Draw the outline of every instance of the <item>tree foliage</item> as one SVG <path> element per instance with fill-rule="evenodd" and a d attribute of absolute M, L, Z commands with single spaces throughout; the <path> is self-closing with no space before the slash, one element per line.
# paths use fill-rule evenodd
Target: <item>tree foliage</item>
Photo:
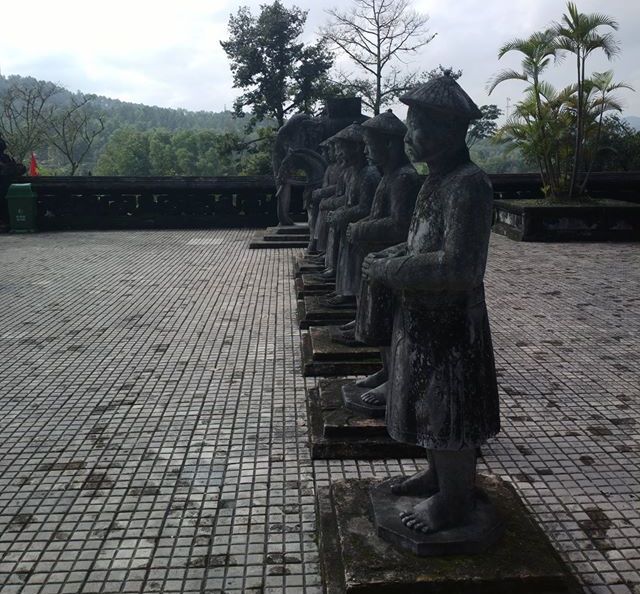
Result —
<path fill-rule="evenodd" d="M 229 59 L 235 88 L 246 90 L 233 104 L 236 116 L 243 116 L 247 107 L 252 115 L 249 128 L 253 128 L 256 122 L 267 117 L 275 119 L 278 126 L 282 126 L 287 115 L 296 111 L 310 112 L 322 94 L 328 79 L 327 74 L 333 63 L 333 58 L 322 41 L 306 46 L 298 40 L 303 32 L 307 12 L 295 7 L 288 9 L 278 0 L 269 5 L 262 5 L 259 16 L 253 16 L 248 7 L 242 7 L 228 20 L 229 40 L 220 42 Z"/>
<path fill-rule="evenodd" d="M 47 138 L 54 109 L 52 99 L 62 90 L 56 85 L 49 82 L 32 79 L 28 79 L 27 84 L 12 83 L 8 85 L 2 94 L 0 105 L 0 134 L 5 140 L 13 157 L 19 161 L 24 161 L 29 153 L 42 144 Z"/>
<path fill-rule="evenodd" d="M 338 73 L 339 82 L 356 94 L 362 96 L 365 105 L 377 116 L 383 107 L 391 103 L 401 94 L 425 79 L 425 74 L 418 71 L 406 71 L 404 67 L 405 60 L 430 42 L 436 35 L 430 34 L 427 26 L 428 16 L 418 13 L 411 8 L 410 0 L 351 0 L 351 8 L 347 10 L 333 9 L 327 10 L 331 21 L 320 29 L 321 36 L 328 44 L 350 59 L 361 73 L 360 77 L 347 73 Z"/>
<path fill-rule="evenodd" d="M 488 82 L 488 89 L 491 93 L 497 85 L 510 80 L 518 80 L 526 83 L 523 99 L 515 105 L 514 113 L 498 132 L 498 139 L 513 148 L 517 148 L 530 163 L 536 164 L 541 174 L 545 193 L 552 199 L 571 199 L 584 193 L 589 176 L 598 155 L 605 112 L 622 110 L 622 105 L 612 93 L 622 88 L 631 89 L 626 83 L 613 83 L 613 71 L 588 75 L 586 71 L 586 60 L 594 51 L 602 50 L 609 59 L 620 50 L 611 33 L 600 33 L 600 27 L 617 28 L 617 22 L 604 14 L 581 14 L 573 2 L 567 2 L 567 11 L 560 22 L 525 39 L 514 39 L 503 45 L 498 52 L 499 59 L 512 50 L 522 55 L 521 72 L 510 69 L 500 71 Z M 542 78 L 545 71 L 553 62 L 569 53 L 575 54 L 577 66 L 577 79 L 562 89 L 556 89 Z"/>
<path fill-rule="evenodd" d="M 80 165 L 85 159 L 97 137 L 105 130 L 104 115 L 94 109 L 91 103 L 95 96 L 78 93 L 70 98 L 69 104 L 52 111 L 49 121 L 49 128 L 46 136 L 50 144 L 57 149 L 62 157 L 68 162 L 70 175 L 74 176 Z"/>
<path fill-rule="evenodd" d="M 97 175 L 120 176 L 190 176 L 253 175 L 270 173 L 270 157 L 273 132 L 268 128 L 260 128 L 252 139 L 248 140 L 240 134 L 232 132 L 220 133 L 204 130 L 183 130 L 171 132 L 166 129 L 156 129 L 145 131 L 138 130 L 132 127 L 124 127 L 115 132 L 99 157 L 96 169 Z"/>

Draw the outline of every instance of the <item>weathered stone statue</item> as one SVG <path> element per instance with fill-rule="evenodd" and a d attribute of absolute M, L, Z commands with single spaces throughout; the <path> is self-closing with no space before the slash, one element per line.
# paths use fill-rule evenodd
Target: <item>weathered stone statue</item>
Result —
<path fill-rule="evenodd" d="M 326 211 L 320 211 L 320 202 L 325 199 L 336 195 L 338 181 L 341 174 L 341 166 L 337 161 L 335 143 L 332 137 L 320 143 L 321 153 L 327 163 L 327 167 L 324 176 L 322 186 L 312 192 L 309 204 L 310 204 L 309 216 L 310 238 L 308 253 L 316 252 L 319 254 L 324 254 L 326 247 L 326 221 L 325 219 Z"/>
<path fill-rule="evenodd" d="M 293 182 L 292 177 L 300 171 L 304 172 L 306 179 L 303 195 L 304 206 L 307 211 L 311 239 L 308 249 L 313 249 L 313 236 L 317 215 L 317 207 L 312 200 L 313 192 L 322 185 L 328 164 L 321 154 L 306 148 L 289 149 L 280 164 L 277 181 L 278 192 L 277 196 L 279 205 L 290 204 L 290 195 Z"/>
<path fill-rule="evenodd" d="M 327 216 L 327 222 L 333 230 L 333 256 L 336 271 L 336 295 L 326 301 L 331 305 L 338 304 L 349 297 L 353 297 L 358 292 L 362 259 L 346 240 L 346 230 L 348 225 L 369 215 L 376 188 L 380 180 L 380 174 L 376 166 L 369 163 L 366 156 L 363 129 L 359 124 L 353 124 L 335 135 L 345 166 L 345 182 L 344 205 L 332 210 Z"/>
<path fill-rule="evenodd" d="M 424 535 L 457 533 L 457 538 L 472 539 L 496 521 L 489 504 L 475 490 L 476 448 L 499 432 L 499 406 L 493 353 L 483 287 L 492 215 L 492 187 L 486 174 L 471 162 L 464 138 L 470 121 L 481 116 L 478 108 L 451 76 L 443 76 L 420 86 L 400 98 L 408 107 L 406 146 L 413 160 L 427 162 L 430 174 L 419 192 L 406 243 L 368 256 L 363 263 L 363 276 L 372 284 L 380 284 L 393 291 L 394 316 L 389 367 L 389 384 L 386 417 L 387 430 L 394 439 L 426 447 L 429 467 L 393 486 L 394 496 L 418 496 L 420 502 L 401 512 L 402 523 L 411 530 Z"/>
<path fill-rule="evenodd" d="M 272 166 L 277 185 L 277 211 L 279 226 L 290 226 L 295 225 L 290 215 L 290 189 L 284 181 L 287 175 L 282 171 L 283 162 L 291 151 L 306 149 L 315 153 L 319 153 L 319 143 L 355 121 L 360 122 L 367 118 L 361 114 L 361 102 L 359 98 L 351 97 L 347 98 L 335 98 L 327 100 L 322 114 L 316 118 L 306 114 L 294 114 L 277 132 L 272 155 Z"/>
<path fill-rule="evenodd" d="M 420 178 L 404 152 L 404 137 L 408 128 L 390 111 L 366 121 L 363 127 L 369 158 L 382 170 L 383 176 L 377 188 L 369 216 L 347 227 L 347 242 L 361 258 L 360 265 L 365 256 L 397 244 L 406 239 L 420 184 Z M 362 390 L 345 390 L 364 403 L 364 408 L 359 406 L 361 412 L 369 406 L 372 414 L 384 414 L 388 360 L 392 321 L 392 291 L 380 283 L 361 281 L 358 274 L 359 293 L 357 300 L 357 317 L 354 323 L 343 327 L 343 336 L 334 339 L 339 342 L 356 345 L 361 343 L 381 347 L 384 370 L 355 383 L 357 388 L 372 388 L 361 396 Z"/>

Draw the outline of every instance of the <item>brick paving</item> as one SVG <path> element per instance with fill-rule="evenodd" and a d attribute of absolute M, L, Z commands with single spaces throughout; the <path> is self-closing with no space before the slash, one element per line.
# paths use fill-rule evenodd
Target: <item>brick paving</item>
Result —
<path fill-rule="evenodd" d="M 314 594 L 321 592 L 314 515 L 314 487 L 345 477 L 385 476 L 416 470 L 414 460 L 311 462 L 306 446 L 305 383 L 299 371 L 300 357 L 291 264 L 295 250 L 247 250 L 252 230 L 210 230 L 204 231 L 96 232 L 0 236 L 0 588 L 2 594 L 148 592 L 278 592 Z M 640 249 L 638 245 L 579 244 L 565 245 L 517 244 L 498 236 L 492 239 L 487 289 L 501 391 L 503 432 L 484 448 L 484 467 L 512 482 L 589 593 L 640 594 L 640 340 Z"/>

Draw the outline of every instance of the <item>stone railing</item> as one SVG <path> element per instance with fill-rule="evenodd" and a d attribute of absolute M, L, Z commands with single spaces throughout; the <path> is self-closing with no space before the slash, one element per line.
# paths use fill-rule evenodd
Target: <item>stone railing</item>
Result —
<path fill-rule="evenodd" d="M 185 227 L 266 227 L 277 223 L 275 185 L 272 176 L 178 177 L 150 178 L 134 177 L 25 177 L 15 181 L 31 184 L 37 196 L 37 226 L 39 230 L 78 229 L 176 228 Z M 623 173 L 593 173 L 590 179 L 589 190 L 594 197 L 640 202 L 640 172 Z M 541 198 L 540 177 L 536 174 L 491 174 L 496 198 L 502 199 Z M 302 189 L 300 181 L 292 193 L 292 212 L 295 220 L 305 220 L 302 201 Z M 0 219 L 7 219 L 3 212 L 0 208 Z"/>
<path fill-rule="evenodd" d="M 38 215 L 37 225 L 39 229 L 66 229 L 218 227 L 240 226 L 263 227 L 277 223 L 275 185 L 272 176 L 178 177 L 48 177 L 26 178 L 37 195 Z M 303 216 L 301 187 L 297 185 L 292 193 L 292 212 L 299 217 Z"/>

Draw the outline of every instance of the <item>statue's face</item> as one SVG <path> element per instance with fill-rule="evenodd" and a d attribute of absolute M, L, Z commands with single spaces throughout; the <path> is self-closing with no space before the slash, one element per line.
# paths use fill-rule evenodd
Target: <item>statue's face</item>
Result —
<path fill-rule="evenodd" d="M 357 163 L 362 157 L 364 153 L 365 148 L 363 143 L 357 142 L 347 142 L 341 143 L 343 146 L 343 153 L 344 163 L 347 165 L 352 165 Z"/>
<path fill-rule="evenodd" d="M 377 165 L 384 165 L 388 159 L 389 147 L 388 140 L 384 135 L 373 133 L 366 129 L 365 136 L 367 154 L 372 162 Z"/>
<path fill-rule="evenodd" d="M 345 151 L 348 147 L 347 143 L 339 141 L 335 141 L 334 147 L 336 162 L 342 166 L 346 165 Z"/>
<path fill-rule="evenodd" d="M 421 162 L 427 161 L 458 147 L 458 145 L 464 144 L 467 125 L 461 120 L 441 114 L 437 112 L 410 106 L 407 117 L 407 126 L 408 130 L 405 136 L 405 150 L 412 161 Z"/>
<path fill-rule="evenodd" d="M 430 155 L 437 149 L 437 145 L 430 133 L 433 127 L 433 123 L 430 118 L 425 117 L 425 112 L 412 106 L 408 108 L 407 121 L 407 132 L 405 136 L 405 150 L 410 159 L 415 162 L 421 162 L 427 160 Z"/>

